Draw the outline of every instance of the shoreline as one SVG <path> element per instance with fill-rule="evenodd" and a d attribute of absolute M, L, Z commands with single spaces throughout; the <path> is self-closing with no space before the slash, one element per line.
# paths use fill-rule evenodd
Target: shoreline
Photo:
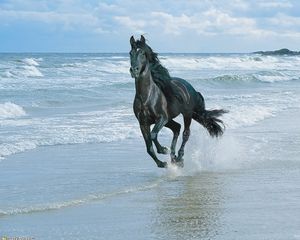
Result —
<path fill-rule="evenodd" d="M 190 152 L 197 145 L 203 150 L 211 145 L 201 145 L 206 139 L 200 126 L 194 124 L 194 134 L 186 150 L 186 170 L 159 170 L 146 152 L 143 141 L 132 139 L 120 142 L 97 144 L 63 145 L 40 147 L 30 151 L 13 155 L 1 162 L 3 177 L 0 188 L 6 202 L 0 208 L 9 207 L 10 198 L 17 205 L 22 205 L 22 201 L 37 206 L 49 206 L 56 203 L 67 203 L 56 208 L 10 215 L 0 216 L 1 234 L 7 236 L 32 236 L 38 239 L 69 238 L 88 239 L 130 239 L 134 238 L 153 239 L 176 239 L 180 238 L 201 239 L 297 239 L 300 234 L 299 198 L 300 163 L 297 159 L 297 138 L 293 139 L 295 146 L 290 147 L 290 159 L 283 159 L 279 147 L 277 153 L 272 153 L 273 144 L 282 143 L 282 147 L 291 146 L 288 137 L 297 134 L 297 123 L 300 118 L 297 109 L 290 109 L 273 118 L 269 118 L 258 124 L 236 131 L 228 131 L 227 141 L 231 137 L 236 140 L 227 145 L 220 144 L 220 148 L 227 146 L 231 151 L 244 136 L 263 135 L 261 147 L 252 149 L 253 156 L 237 168 L 224 168 L 222 164 L 211 168 L 202 166 L 194 172 L 195 164 L 192 158 L 203 156 Z M 251 162 L 255 155 L 255 151 L 268 153 L 267 158 Z M 230 159 L 233 155 L 229 155 L 224 159 L 229 166 L 240 159 Z M 24 199 L 16 200 L 17 195 L 21 193 Z M 169 140 L 169 136 L 162 136 L 162 141 Z M 290 119 L 289 126 L 285 124 L 284 119 Z"/>

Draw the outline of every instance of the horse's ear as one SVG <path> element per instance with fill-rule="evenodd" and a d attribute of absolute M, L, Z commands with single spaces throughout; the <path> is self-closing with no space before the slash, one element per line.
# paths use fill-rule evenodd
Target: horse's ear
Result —
<path fill-rule="evenodd" d="M 136 44 L 135 40 L 133 36 L 131 36 L 130 41 L 131 46 L 132 48 L 136 48 Z"/>
<path fill-rule="evenodd" d="M 143 35 L 142 34 L 140 40 L 142 44 L 145 44 L 145 39 Z"/>

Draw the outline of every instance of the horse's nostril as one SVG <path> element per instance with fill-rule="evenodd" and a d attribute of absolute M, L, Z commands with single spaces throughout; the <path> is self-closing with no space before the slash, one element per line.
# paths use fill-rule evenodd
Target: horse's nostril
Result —
<path fill-rule="evenodd" d="M 134 69 L 137 73 L 139 69 L 140 68 L 136 67 Z"/>

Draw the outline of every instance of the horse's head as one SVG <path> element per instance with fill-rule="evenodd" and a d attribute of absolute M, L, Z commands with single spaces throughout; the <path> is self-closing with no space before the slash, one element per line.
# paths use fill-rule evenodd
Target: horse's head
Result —
<path fill-rule="evenodd" d="M 131 65 L 130 70 L 131 76 L 134 78 L 138 78 L 138 77 L 146 74 L 149 70 L 149 59 L 151 59 L 151 56 L 147 48 L 147 44 L 145 43 L 145 39 L 142 35 L 140 39 L 140 40 L 135 41 L 133 35 L 130 39 L 131 48 L 130 55 L 130 61 Z"/>

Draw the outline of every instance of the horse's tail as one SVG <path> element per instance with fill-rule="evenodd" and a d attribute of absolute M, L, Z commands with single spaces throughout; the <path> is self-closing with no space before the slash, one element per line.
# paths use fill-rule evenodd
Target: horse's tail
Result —
<path fill-rule="evenodd" d="M 208 131 L 211 137 L 218 137 L 222 135 L 225 129 L 223 122 L 219 117 L 228 112 L 229 111 L 221 109 L 211 110 L 205 110 L 205 104 L 204 99 L 200 93 L 198 93 L 199 97 L 198 98 L 198 103 L 193 113 L 193 119 L 195 120 L 205 127 Z"/>

